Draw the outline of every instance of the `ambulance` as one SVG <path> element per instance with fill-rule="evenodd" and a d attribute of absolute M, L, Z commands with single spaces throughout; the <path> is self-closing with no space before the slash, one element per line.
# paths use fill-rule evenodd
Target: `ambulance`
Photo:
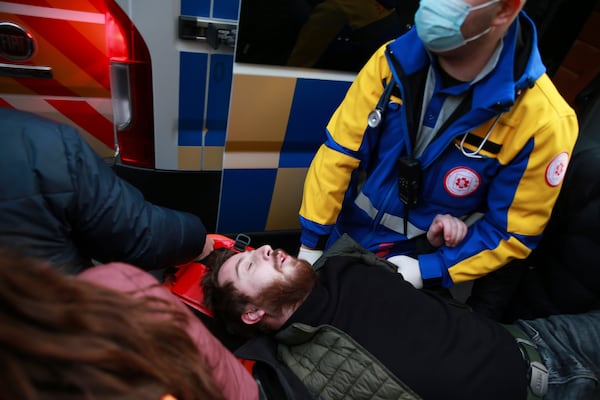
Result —
<path fill-rule="evenodd" d="M 117 173 L 141 189 L 150 201 L 199 214 L 210 231 L 226 234 L 242 232 L 262 235 L 275 245 L 284 237 L 296 238 L 299 228 L 298 214 L 304 178 L 313 155 L 325 138 L 325 126 L 368 54 L 384 41 L 410 28 L 418 0 L 379 0 L 383 18 L 356 29 L 348 25 L 331 37 L 332 44 L 320 46 L 326 50 L 310 65 L 289 65 L 290 55 L 300 29 L 320 0 L 0 0 L 0 106 L 25 110 L 75 126 L 93 148 L 112 165 Z M 596 64 L 589 68 L 576 61 L 575 67 L 565 66 L 582 35 L 597 49 L 598 1 L 581 0 L 576 9 L 566 1 L 549 2 L 529 0 L 527 6 L 539 29 L 542 54 L 555 82 L 571 102 L 598 71 L 597 53 L 585 62 Z M 584 69 L 574 77 L 572 69 Z"/>

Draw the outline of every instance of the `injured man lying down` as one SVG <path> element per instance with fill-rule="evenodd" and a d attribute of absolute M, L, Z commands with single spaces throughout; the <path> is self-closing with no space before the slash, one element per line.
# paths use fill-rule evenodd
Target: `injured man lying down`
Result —
<path fill-rule="evenodd" d="M 343 236 L 313 265 L 267 245 L 243 252 L 226 249 L 215 250 L 204 262 L 209 269 L 202 282 L 205 304 L 231 333 L 249 338 L 236 352 L 237 357 L 257 361 L 254 371 L 263 371 L 262 384 L 282 398 L 359 399 L 489 399 L 600 399 L 600 348 L 596 345 L 600 332 L 600 312 L 572 315 L 558 315 L 530 321 L 520 320 L 512 325 L 502 325 L 470 311 L 467 307 L 424 289 L 417 289 L 403 278 L 394 265 L 365 250 L 347 236 Z"/>

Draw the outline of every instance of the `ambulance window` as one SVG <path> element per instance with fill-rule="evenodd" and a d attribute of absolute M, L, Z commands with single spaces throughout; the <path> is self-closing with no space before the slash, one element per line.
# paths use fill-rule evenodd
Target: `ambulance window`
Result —
<path fill-rule="evenodd" d="M 389 0 L 366 1 L 362 0 L 345 1 L 335 0 L 272 0 L 264 1 L 242 0 L 240 13 L 238 39 L 236 50 L 236 62 L 285 66 L 303 67 L 357 72 L 379 46 L 407 31 L 412 26 L 414 13 L 418 5 L 418 0 L 403 1 Z"/>
<path fill-rule="evenodd" d="M 241 0 L 238 37 L 236 49 L 236 62 L 246 63 L 302 67 L 357 72 L 379 46 L 409 30 L 414 22 L 414 16 L 420 0 L 264 0 Z M 528 0 L 523 7 L 537 26 L 539 39 L 539 49 L 550 76 L 556 72 L 589 16 L 597 5 L 597 0 L 579 0 L 575 8 L 571 0 Z"/>

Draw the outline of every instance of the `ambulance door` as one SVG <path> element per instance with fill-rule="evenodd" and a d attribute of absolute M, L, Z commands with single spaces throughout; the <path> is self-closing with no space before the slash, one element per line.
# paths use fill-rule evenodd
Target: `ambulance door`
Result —
<path fill-rule="evenodd" d="M 124 163 L 114 166 L 118 174 L 141 189 L 149 200 L 159 204 L 195 213 L 200 216 L 210 231 L 216 231 L 221 189 L 221 176 L 230 98 L 233 57 L 239 0 L 198 1 L 194 0 L 115 0 L 121 10 L 126 14 L 148 50 L 151 73 L 151 78 L 147 86 L 151 88 L 147 98 L 151 103 L 152 113 L 145 116 L 153 121 L 153 132 L 154 164 L 152 170 L 142 169 Z"/>

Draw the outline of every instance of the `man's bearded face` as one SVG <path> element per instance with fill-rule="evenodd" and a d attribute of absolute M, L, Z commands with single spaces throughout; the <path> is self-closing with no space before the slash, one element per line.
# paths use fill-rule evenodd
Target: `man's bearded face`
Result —
<path fill-rule="evenodd" d="M 307 262 L 291 256 L 281 250 L 274 250 L 268 245 L 257 249 L 237 254 L 229 258 L 222 266 L 218 277 L 219 285 L 223 285 L 227 282 L 232 282 L 236 289 L 249 297 L 256 306 L 260 306 L 273 312 L 301 303 L 311 291 L 316 281 L 316 275 L 311 265 Z"/>

